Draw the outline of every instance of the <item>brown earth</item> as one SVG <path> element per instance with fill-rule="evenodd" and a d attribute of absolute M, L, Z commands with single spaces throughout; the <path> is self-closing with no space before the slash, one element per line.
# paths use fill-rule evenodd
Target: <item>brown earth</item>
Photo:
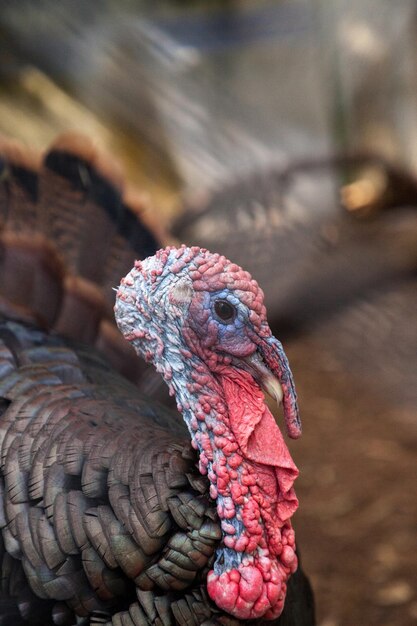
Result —
<path fill-rule="evenodd" d="M 301 472 L 296 486 L 301 505 L 295 517 L 295 527 L 305 570 L 311 578 L 316 597 L 319 626 L 410 626 L 417 623 L 417 535 L 416 531 L 417 513 L 416 485 L 417 409 L 395 406 L 395 402 L 388 402 L 377 389 L 373 389 L 342 363 L 315 338 L 301 336 L 286 346 L 296 379 L 303 420 L 304 433 L 300 440 L 291 444 L 291 450 Z"/>

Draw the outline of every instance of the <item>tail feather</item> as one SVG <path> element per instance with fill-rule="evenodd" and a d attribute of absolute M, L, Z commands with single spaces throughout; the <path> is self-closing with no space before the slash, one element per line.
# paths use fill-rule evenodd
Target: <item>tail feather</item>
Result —
<path fill-rule="evenodd" d="M 153 254 L 160 247 L 158 241 L 164 240 L 164 236 L 159 236 L 148 227 L 137 228 L 135 224 L 137 220 L 136 215 L 140 214 L 143 210 L 143 194 L 134 193 L 132 190 L 127 190 L 126 197 L 126 202 L 122 203 L 118 225 L 117 232 L 111 243 L 108 259 L 104 268 L 103 286 L 106 293 L 111 292 L 115 286 L 117 286 L 121 277 L 125 275 L 131 268 L 135 259 L 140 258 L 145 258 Z"/>
<path fill-rule="evenodd" d="M 7 222 L 8 227 L 18 232 L 26 232 L 37 229 L 38 189 L 38 173 L 40 162 L 40 155 L 22 146 L 17 142 L 0 138 L 0 228 Z"/>
<path fill-rule="evenodd" d="M 117 332 L 111 330 L 114 295 L 113 289 L 132 266 L 135 259 L 146 258 L 168 242 L 165 233 L 142 216 L 146 205 L 143 194 L 125 187 L 119 166 L 112 158 L 96 148 L 87 137 L 68 132 L 57 139 L 43 157 L 12 141 L 0 139 L 0 310 L 10 315 L 10 305 L 16 315 L 28 317 L 71 338 L 99 346 L 117 368 L 123 367 L 127 356 L 123 341 Z M 138 373 L 133 369 L 130 376 L 136 380 Z"/>
<path fill-rule="evenodd" d="M 36 233 L 28 237 L 12 231 L 6 231 L 0 238 L 0 293 L 3 298 L 32 314 L 36 321 L 43 326 L 52 327 L 58 316 L 64 292 L 63 280 L 65 273 L 64 265 L 52 244 Z"/>
<path fill-rule="evenodd" d="M 135 258 L 144 258 L 166 243 L 165 235 L 141 219 L 144 207 L 144 195 L 129 189 L 124 195 L 124 184 L 119 165 L 111 157 L 95 147 L 91 140 L 75 133 L 67 133 L 56 139 L 41 161 L 40 156 L 12 141 L 0 140 L 0 212 L 3 228 L 17 232 L 40 232 L 55 246 L 64 259 L 66 266 L 71 272 L 100 285 L 118 282 L 124 270 L 129 268 Z M 113 300 L 112 294 L 106 294 L 107 298 Z"/>
<path fill-rule="evenodd" d="M 112 288 L 131 267 L 135 258 L 143 258 L 153 253 L 160 246 L 157 237 L 138 217 L 143 210 L 143 195 L 129 193 L 128 204 L 123 197 L 124 185 L 119 166 L 111 157 L 96 149 L 90 140 L 70 133 L 58 139 L 45 157 L 43 172 L 40 178 L 40 193 L 42 206 L 46 207 L 46 234 L 59 243 L 72 270 L 84 278 L 103 286 L 106 293 L 113 302 Z"/>
<path fill-rule="evenodd" d="M 59 316 L 54 325 L 54 330 L 67 337 L 86 343 L 94 343 L 99 331 L 100 324 L 105 312 L 105 303 L 102 291 L 96 285 L 77 276 L 70 275 L 66 277 L 64 284 L 64 294 L 60 309 Z"/>
<path fill-rule="evenodd" d="M 112 173 L 119 168 L 109 163 L 104 156 L 95 149 L 91 142 L 83 137 L 71 135 L 64 135 L 55 142 L 46 156 L 39 180 L 41 204 L 43 208 L 42 219 L 42 230 L 59 245 L 71 270 L 87 279 L 100 284 L 103 274 L 103 270 L 112 240 L 117 231 L 117 225 L 120 219 L 122 203 L 121 198 L 122 184 L 121 177 Z"/>

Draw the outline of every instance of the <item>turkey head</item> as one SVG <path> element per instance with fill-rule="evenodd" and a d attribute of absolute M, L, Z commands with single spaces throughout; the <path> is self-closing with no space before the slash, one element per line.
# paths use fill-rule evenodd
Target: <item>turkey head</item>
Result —
<path fill-rule="evenodd" d="M 139 261 L 122 281 L 117 294 L 115 309 L 117 323 L 124 336 L 146 360 L 152 362 L 167 382 L 188 427 L 193 445 L 199 454 L 199 470 L 210 482 L 210 496 L 215 500 L 222 530 L 222 541 L 217 551 L 214 565 L 207 578 L 208 593 L 217 606 L 240 619 L 275 618 L 283 611 L 288 578 L 297 568 L 294 534 L 290 520 L 298 505 L 292 484 L 298 473 L 279 429 L 264 400 L 262 388 L 282 404 L 288 435 L 296 439 L 301 433 L 295 390 L 286 356 L 280 343 L 272 334 L 267 322 L 262 290 L 250 275 L 224 257 L 199 248 L 166 248 L 144 261 Z"/>

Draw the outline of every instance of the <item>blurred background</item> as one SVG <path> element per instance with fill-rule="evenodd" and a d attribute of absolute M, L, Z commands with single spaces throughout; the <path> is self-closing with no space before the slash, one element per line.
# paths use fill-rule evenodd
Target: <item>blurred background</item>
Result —
<path fill-rule="evenodd" d="M 136 0 L 2 1 L 0 11 L 0 132 L 43 151 L 59 132 L 72 129 L 86 133 L 121 161 L 127 178 L 146 193 L 148 212 L 175 239 L 220 251 L 250 270 L 265 290 L 271 326 L 286 347 L 296 379 L 304 424 L 304 437 L 290 447 L 301 472 L 297 487 L 301 506 L 295 521 L 304 567 L 314 584 L 319 626 L 405 626 L 417 624 L 417 505 L 416 500 L 417 396 L 417 0 L 256 0 L 159 1 Z M 157 396 L 162 390 L 146 376 L 141 387 Z"/>

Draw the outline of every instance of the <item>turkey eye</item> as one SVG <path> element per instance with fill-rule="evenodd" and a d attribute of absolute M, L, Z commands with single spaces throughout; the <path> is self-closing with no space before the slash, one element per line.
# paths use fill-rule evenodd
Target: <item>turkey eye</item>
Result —
<path fill-rule="evenodd" d="M 224 300 L 216 300 L 214 306 L 215 312 L 219 319 L 225 322 L 231 322 L 234 320 L 236 313 L 235 307 L 228 302 Z"/>

